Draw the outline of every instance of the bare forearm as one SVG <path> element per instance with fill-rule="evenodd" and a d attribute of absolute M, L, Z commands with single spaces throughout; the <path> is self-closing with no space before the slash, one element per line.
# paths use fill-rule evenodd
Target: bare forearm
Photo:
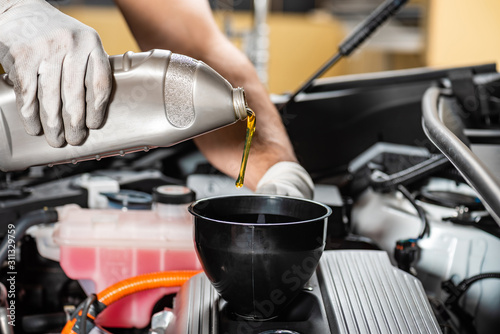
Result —
<path fill-rule="evenodd" d="M 277 111 L 271 102 L 266 90 L 259 80 L 253 67 L 246 57 L 230 43 L 221 41 L 219 47 L 206 54 L 203 60 L 211 66 L 232 83 L 233 86 L 240 86 L 244 88 L 250 108 L 254 110 L 257 116 L 257 127 L 247 169 L 247 180 L 246 185 L 253 189 L 262 176 L 271 166 L 280 161 L 296 161 L 293 149 Z M 196 141 L 200 149 L 216 167 L 234 178 L 237 174 L 243 148 L 245 130 L 243 123 L 238 126 L 228 128 L 200 137 Z M 228 147 L 223 150 L 216 150 L 209 152 L 218 143 L 223 143 L 230 137 L 233 147 Z M 221 161 L 232 161 L 231 165 L 224 167 L 211 160 L 211 156 Z"/>
<path fill-rule="evenodd" d="M 245 185 L 254 190 L 262 175 L 278 161 L 296 161 L 292 147 L 277 111 L 269 99 L 267 91 L 260 82 L 254 69 L 248 59 L 225 38 L 214 22 L 207 0 L 152 0 L 141 2 L 126 0 L 116 0 L 141 48 L 147 50 L 154 48 L 168 49 L 204 61 L 222 75 L 235 87 L 239 86 L 245 89 L 249 105 L 257 114 L 257 127 L 249 160 Z M 240 123 L 200 137 L 194 140 L 202 152 L 213 165 L 221 171 L 233 177 L 237 177 L 245 136 L 245 123 Z"/>

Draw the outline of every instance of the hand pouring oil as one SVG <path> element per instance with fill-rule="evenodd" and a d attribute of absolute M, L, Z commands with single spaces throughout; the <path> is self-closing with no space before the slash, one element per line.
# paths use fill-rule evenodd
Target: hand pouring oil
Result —
<path fill-rule="evenodd" d="M 246 109 L 247 113 L 247 123 L 246 136 L 243 154 L 238 178 L 237 177 L 236 186 L 237 188 L 241 188 L 243 186 L 245 173 L 250 149 L 251 143 L 255 130 L 256 122 L 256 118 L 255 114 L 253 110 L 247 107 Z"/>
<path fill-rule="evenodd" d="M 6 75 L 0 75 L 0 171 L 22 170 L 35 165 L 52 165 L 66 163 L 76 163 L 86 160 L 99 160 L 104 157 L 121 156 L 131 152 L 144 151 L 158 147 L 167 147 L 247 118 L 246 102 L 243 88 L 233 88 L 229 82 L 204 63 L 183 55 L 175 54 L 166 50 L 152 50 L 148 52 L 135 53 L 129 52 L 122 55 L 110 56 L 109 59 L 113 74 L 113 92 L 107 109 L 106 120 L 100 129 L 89 130 L 85 143 L 77 146 L 51 147 L 42 136 L 32 136 L 27 134 L 17 111 L 16 98 L 13 85 Z"/>

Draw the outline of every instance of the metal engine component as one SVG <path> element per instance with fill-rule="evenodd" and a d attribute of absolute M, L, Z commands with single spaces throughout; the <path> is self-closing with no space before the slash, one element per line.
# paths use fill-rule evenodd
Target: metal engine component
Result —
<path fill-rule="evenodd" d="M 171 325 L 175 317 L 171 309 L 165 309 L 162 311 L 154 314 L 151 320 L 151 328 L 149 331 L 150 334 L 165 334 L 166 329 Z"/>
<path fill-rule="evenodd" d="M 1 283 L 0 284 L 0 333 L 5 334 L 13 334 L 14 332 L 9 318 L 9 314 L 7 298 L 7 290 L 5 286 Z"/>
<path fill-rule="evenodd" d="M 429 296 L 444 300 L 446 295 L 441 289 L 441 282 L 451 279 L 456 283 L 475 275 L 487 272 L 500 272 L 498 257 L 500 250 L 500 239 L 473 226 L 458 225 L 444 219 L 457 216 L 461 208 L 448 208 L 418 201 L 419 205 L 424 209 L 429 220 L 430 230 L 430 235 L 418 241 L 419 256 L 414 266 L 417 272 L 417 277 L 422 283 Z M 353 208 L 352 217 L 353 227 L 355 232 L 371 238 L 384 250 L 393 257 L 396 240 L 415 238 L 421 228 L 421 222 L 414 207 L 399 193 L 381 194 L 368 190 L 358 200 Z M 485 330 L 480 333 L 489 333 L 500 325 L 500 280 L 489 279 L 476 282 L 462 298 L 461 304 L 466 311 L 474 317 L 480 328 Z"/>
<path fill-rule="evenodd" d="M 177 296 L 174 311 L 175 320 L 167 327 L 166 334 L 200 333 L 204 334 L 247 333 L 296 333 L 300 334 L 319 333 L 441 333 L 440 329 L 420 282 L 414 277 L 392 266 L 385 252 L 377 251 L 326 251 L 320 261 L 319 268 L 302 293 L 292 304 L 291 308 L 276 319 L 263 322 L 255 322 L 234 318 L 226 308 L 226 302 L 220 298 L 204 274 L 199 274 L 186 283 Z M 273 307 L 271 303 L 261 307 Z"/>
<path fill-rule="evenodd" d="M 457 123 L 456 119 L 449 120 L 456 113 L 450 105 L 450 102 L 445 99 L 440 99 L 440 94 L 446 93 L 435 87 L 431 87 L 426 91 L 422 103 L 423 128 L 427 135 L 433 142 L 454 165 L 471 186 L 477 191 L 487 209 L 500 226 L 500 183 L 496 175 L 471 151 L 467 145 L 463 143 L 451 129 L 453 125 L 444 123 Z"/>

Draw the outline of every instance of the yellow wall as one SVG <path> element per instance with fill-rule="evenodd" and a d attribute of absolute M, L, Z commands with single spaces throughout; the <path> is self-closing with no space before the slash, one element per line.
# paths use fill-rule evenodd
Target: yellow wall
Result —
<path fill-rule="evenodd" d="M 342 38 L 343 34 L 341 27 L 331 16 L 299 14 L 272 14 L 268 18 L 270 44 L 269 49 L 268 78 L 269 77 L 268 87 L 271 92 L 278 93 L 295 89 L 322 65 L 327 59 L 333 55 Z M 250 13 L 231 13 L 232 21 L 237 29 L 249 29 L 252 21 Z M 343 72 L 340 68 L 336 68 L 325 75 L 337 75 Z M 222 13 L 215 14 L 217 21 L 221 22 Z"/>
<path fill-rule="evenodd" d="M 96 6 L 63 6 L 58 8 L 65 13 L 94 28 L 99 33 L 105 49 L 108 54 L 112 55 L 124 53 L 128 51 L 132 51 L 136 52 L 140 50 L 131 34 L 125 21 L 118 9 L 114 7 Z"/>
<path fill-rule="evenodd" d="M 423 7 L 427 1 L 426 35 L 427 43 L 425 56 L 427 65 L 440 67 L 483 63 L 500 61 L 500 0 L 421 0 Z M 325 61 L 332 56 L 345 34 L 340 24 L 328 14 L 273 14 L 269 16 L 270 34 L 269 92 L 276 93 L 294 90 L 312 74 Z M 96 29 L 102 38 L 106 51 L 110 54 L 124 53 L 129 50 L 138 51 L 138 47 L 130 33 L 124 20 L 116 7 L 62 6 L 61 10 Z M 402 68 L 422 65 L 417 55 L 409 56 L 389 55 L 392 66 L 388 66 L 388 56 L 367 48 L 363 48 L 341 62 L 326 75 L 337 75 L 385 70 L 389 67 Z M 250 13 L 226 13 L 215 13 L 216 20 L 221 24 L 225 15 L 231 15 L 234 28 L 240 30 L 251 26 L 252 19 Z"/>
<path fill-rule="evenodd" d="M 320 12 L 309 14 L 272 14 L 268 17 L 270 45 L 269 49 L 270 55 L 268 73 L 268 88 L 271 93 L 282 93 L 288 91 L 293 91 L 312 75 L 319 67 L 335 53 L 345 34 L 340 23 L 330 15 Z M 117 7 L 85 6 L 61 6 L 61 10 L 97 30 L 100 35 L 107 53 L 111 55 L 123 53 L 130 50 L 135 51 L 139 49 Z M 387 70 L 387 56 L 378 51 L 363 48 L 346 59 L 342 60 L 331 70 L 327 72 L 325 76 L 359 73 Z M 240 31 L 251 28 L 252 22 L 252 17 L 250 12 L 218 12 L 213 15 L 221 27 L 225 17 L 229 17 L 233 28 Z M 396 63 L 400 67 L 408 67 L 408 60 L 390 55 L 392 64 Z M 234 40 L 235 44 L 240 45 L 242 41 Z"/>
<path fill-rule="evenodd" d="M 431 66 L 450 66 L 476 64 L 500 61 L 500 1 L 496 0 L 430 0 L 427 37 L 427 64 Z"/>
<path fill-rule="evenodd" d="M 289 90 L 293 90 L 304 81 L 325 61 L 333 54 L 343 35 L 339 24 L 329 16 L 319 15 L 287 15 L 279 14 L 269 16 L 270 34 L 269 86 L 270 92 L 279 93 Z M 118 9 L 114 7 L 62 6 L 61 10 L 97 30 L 100 35 L 106 51 L 110 55 L 123 53 L 129 50 L 138 51 L 138 47 Z M 251 13 L 225 13 L 215 13 L 215 17 L 221 26 L 225 15 L 230 15 L 233 28 L 241 31 L 250 27 L 252 23 Z M 341 74 L 343 70 L 337 69 L 327 74 Z M 241 44 L 240 41 L 234 40 L 235 44 Z"/>
<path fill-rule="evenodd" d="M 340 25 L 330 17 L 325 17 L 316 15 L 273 15 L 269 17 L 270 37 L 269 81 L 269 88 L 271 92 L 276 93 L 295 90 L 300 84 L 306 80 L 328 59 L 336 52 L 337 46 L 341 41 L 343 34 Z M 342 72 L 337 66 L 325 75 L 337 75 Z"/>

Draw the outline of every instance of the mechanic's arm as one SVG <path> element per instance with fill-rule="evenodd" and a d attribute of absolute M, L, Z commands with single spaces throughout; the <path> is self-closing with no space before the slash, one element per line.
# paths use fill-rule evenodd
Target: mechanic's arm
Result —
<path fill-rule="evenodd" d="M 37 135 L 43 132 L 49 144 L 55 147 L 63 146 L 67 142 L 73 145 L 80 144 L 85 140 L 88 128 L 92 129 L 99 128 L 104 119 L 105 112 L 111 91 L 112 79 L 109 61 L 95 30 L 62 13 L 43 0 L 0 0 L 0 62 L 14 86 L 17 107 L 26 130 L 30 135 Z"/>
<path fill-rule="evenodd" d="M 271 101 L 265 88 L 260 82 L 252 65 L 246 57 L 221 33 L 214 20 L 207 0 L 151 0 L 147 1 L 125 0 L 115 0 L 122 12 L 141 49 L 146 50 L 157 48 L 166 49 L 204 61 L 232 83 L 234 87 L 244 87 L 249 105 L 255 112 L 257 117 L 257 126 L 246 172 L 245 185 L 251 189 L 266 192 L 295 196 L 312 197 L 312 182 L 306 171 L 297 164 L 295 154 L 280 117 Z M 245 122 L 238 122 L 238 124 L 198 137 L 195 141 L 201 151 L 215 167 L 226 174 L 236 178 L 239 170 L 245 135 Z"/>

